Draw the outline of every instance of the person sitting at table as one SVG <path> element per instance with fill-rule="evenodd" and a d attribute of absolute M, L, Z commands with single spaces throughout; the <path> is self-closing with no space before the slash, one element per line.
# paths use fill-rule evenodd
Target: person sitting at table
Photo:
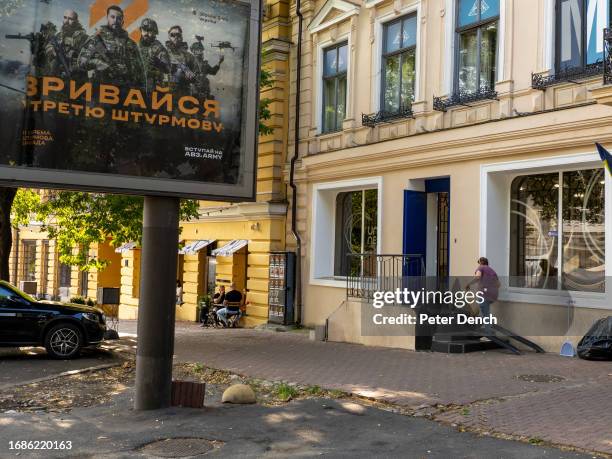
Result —
<path fill-rule="evenodd" d="M 241 303 L 243 297 L 241 292 L 236 289 L 235 283 L 232 282 L 230 285 L 230 289 L 225 295 L 224 308 L 220 309 L 217 313 L 218 318 L 228 327 L 228 321 L 227 316 L 230 314 L 237 314 L 238 316 L 236 320 L 239 320 L 242 314 L 240 308 Z"/>

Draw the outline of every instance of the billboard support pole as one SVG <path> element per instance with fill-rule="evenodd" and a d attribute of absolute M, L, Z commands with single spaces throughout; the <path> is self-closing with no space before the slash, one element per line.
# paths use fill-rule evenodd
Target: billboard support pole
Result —
<path fill-rule="evenodd" d="M 141 266 L 140 297 L 138 312 L 138 340 L 136 366 L 136 385 L 135 410 L 151 410 L 169 407 L 171 402 L 172 362 L 174 343 L 175 309 L 176 301 L 176 280 L 179 225 L 179 198 L 157 197 L 145 197 L 144 206 Z"/>

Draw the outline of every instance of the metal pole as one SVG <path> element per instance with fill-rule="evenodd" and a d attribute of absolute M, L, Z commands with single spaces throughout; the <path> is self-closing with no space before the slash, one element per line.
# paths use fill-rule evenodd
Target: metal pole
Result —
<path fill-rule="evenodd" d="M 135 410 L 149 410 L 170 407 L 171 397 L 172 365 L 174 339 L 177 258 L 179 229 L 179 198 L 145 197 L 144 206 L 140 293 L 138 314 L 138 341 L 136 365 L 136 385 Z"/>

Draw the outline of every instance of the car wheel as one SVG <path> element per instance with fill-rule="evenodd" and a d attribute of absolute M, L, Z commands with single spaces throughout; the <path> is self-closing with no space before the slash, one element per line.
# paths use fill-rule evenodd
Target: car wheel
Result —
<path fill-rule="evenodd" d="M 69 323 L 62 323 L 53 327 L 46 333 L 44 344 L 48 353 L 52 358 L 59 359 L 72 359 L 78 356 L 83 345 L 83 335 L 78 327 Z"/>

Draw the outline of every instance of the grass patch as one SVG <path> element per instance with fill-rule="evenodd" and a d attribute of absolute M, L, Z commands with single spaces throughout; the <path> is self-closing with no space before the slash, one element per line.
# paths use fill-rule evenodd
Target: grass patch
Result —
<path fill-rule="evenodd" d="M 294 398 L 299 394 L 296 388 L 285 383 L 280 383 L 276 388 L 276 394 L 279 399 L 283 401 L 288 401 Z"/>
<path fill-rule="evenodd" d="M 320 386 L 316 385 L 314 386 L 309 386 L 305 391 L 308 395 L 315 396 L 320 395 L 322 392 L 322 390 Z"/>
<path fill-rule="evenodd" d="M 544 443 L 544 440 L 540 438 L 536 437 L 531 437 L 533 438 L 529 438 L 528 442 L 531 444 L 536 445 L 540 445 Z"/>
<path fill-rule="evenodd" d="M 328 393 L 331 398 L 343 398 L 347 395 L 345 393 L 339 390 L 330 390 Z"/>
<path fill-rule="evenodd" d="M 203 364 L 199 363 L 195 363 L 192 368 L 195 373 L 200 373 L 204 372 L 205 368 L 205 367 Z"/>
<path fill-rule="evenodd" d="M 465 416 L 471 415 L 470 414 L 470 409 L 468 408 L 463 408 L 461 414 Z"/>

